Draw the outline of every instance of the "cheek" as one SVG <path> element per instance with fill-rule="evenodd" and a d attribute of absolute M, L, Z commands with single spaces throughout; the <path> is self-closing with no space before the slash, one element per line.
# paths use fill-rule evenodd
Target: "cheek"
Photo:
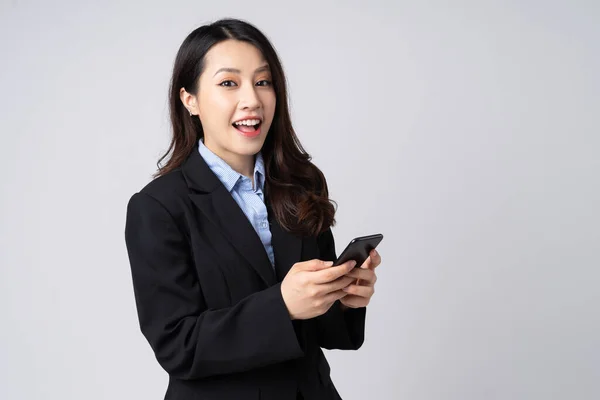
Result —
<path fill-rule="evenodd" d="M 263 96 L 262 101 L 261 101 L 264 107 L 266 112 L 267 112 L 272 116 L 276 107 L 276 97 L 274 92 L 272 93 L 268 93 Z"/>
<path fill-rule="evenodd" d="M 212 96 L 206 96 L 200 107 L 201 111 L 201 115 L 205 116 L 208 120 L 209 124 L 216 125 L 221 125 L 224 123 L 230 124 L 229 123 L 235 111 L 235 102 L 226 96 L 215 94 Z"/>

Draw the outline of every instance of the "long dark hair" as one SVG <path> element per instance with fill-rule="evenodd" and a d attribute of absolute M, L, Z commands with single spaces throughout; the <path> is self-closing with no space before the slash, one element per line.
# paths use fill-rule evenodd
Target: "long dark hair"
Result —
<path fill-rule="evenodd" d="M 265 162 L 266 181 L 265 186 L 265 194 L 275 218 L 284 230 L 301 235 L 316 235 L 325 231 L 335 224 L 335 202 L 329 199 L 327 184 L 324 175 L 311 161 L 311 157 L 304 149 L 294 131 L 289 113 L 286 81 L 281 63 L 275 50 L 266 36 L 250 23 L 237 19 L 226 18 L 197 28 L 187 36 L 180 47 L 175 60 L 170 87 L 169 100 L 172 137 L 168 151 L 157 161 L 158 168 L 155 178 L 164 175 L 179 167 L 195 149 L 199 140 L 204 134 L 200 119 L 190 115 L 180 100 L 180 88 L 184 88 L 188 93 L 196 95 L 198 90 L 198 80 L 205 67 L 205 56 L 211 47 L 220 42 L 231 39 L 247 42 L 259 49 L 270 66 L 273 86 L 276 94 L 276 107 L 273 121 L 261 151 Z M 160 163 L 169 156 L 165 165 Z"/>

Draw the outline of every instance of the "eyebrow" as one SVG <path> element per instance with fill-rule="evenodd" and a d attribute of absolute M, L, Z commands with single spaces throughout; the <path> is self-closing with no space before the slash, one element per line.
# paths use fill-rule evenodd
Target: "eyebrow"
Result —
<path fill-rule="evenodd" d="M 241 74 L 241 70 L 234 68 L 223 67 L 225 68 L 221 68 L 218 70 L 216 72 L 213 76 L 215 76 L 220 73 L 223 72 L 227 72 Z M 255 72 L 256 73 L 270 70 L 270 68 L 268 64 L 266 64 L 256 69 Z"/>

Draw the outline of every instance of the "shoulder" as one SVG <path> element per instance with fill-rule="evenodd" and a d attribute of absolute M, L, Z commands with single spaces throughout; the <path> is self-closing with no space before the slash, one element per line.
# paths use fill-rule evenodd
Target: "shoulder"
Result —
<path fill-rule="evenodd" d="M 174 196 L 180 196 L 187 195 L 188 191 L 187 183 L 180 167 L 154 179 L 141 189 L 140 193 L 156 198 L 158 200 L 167 200 Z"/>
<path fill-rule="evenodd" d="M 143 208 L 152 207 L 162 208 L 173 216 L 180 213 L 182 202 L 187 202 L 189 190 L 184 176 L 180 168 L 177 168 L 172 171 L 167 173 L 152 180 L 137 192 L 133 194 L 129 200 L 128 208 L 135 207 L 139 207 Z"/>

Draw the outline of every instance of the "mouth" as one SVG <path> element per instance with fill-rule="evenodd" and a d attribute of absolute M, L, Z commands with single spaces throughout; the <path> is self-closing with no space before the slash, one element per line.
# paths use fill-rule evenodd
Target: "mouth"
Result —
<path fill-rule="evenodd" d="M 261 129 L 262 121 L 258 120 L 254 120 L 250 122 L 246 121 L 242 121 L 242 123 L 233 123 L 232 125 L 238 132 L 244 136 L 249 137 L 254 137 L 260 135 Z"/>

